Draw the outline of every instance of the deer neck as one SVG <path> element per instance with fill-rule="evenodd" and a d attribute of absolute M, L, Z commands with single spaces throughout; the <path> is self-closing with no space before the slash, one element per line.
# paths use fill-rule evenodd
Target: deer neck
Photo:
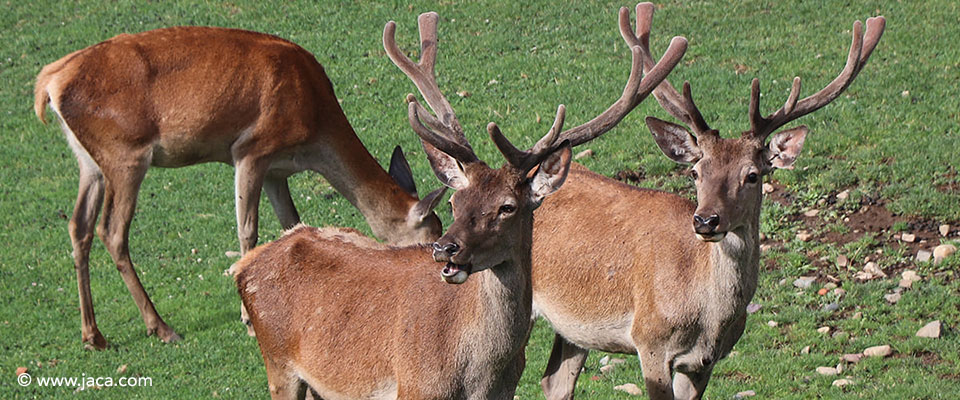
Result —
<path fill-rule="evenodd" d="M 752 216 L 748 218 L 746 223 L 740 227 L 729 232 L 720 242 L 710 243 L 710 258 L 712 269 L 711 290 L 715 298 L 722 298 L 730 301 L 717 303 L 733 304 L 735 310 L 742 310 L 754 295 L 757 284 L 759 260 L 759 215 L 760 203 L 758 199 Z"/>

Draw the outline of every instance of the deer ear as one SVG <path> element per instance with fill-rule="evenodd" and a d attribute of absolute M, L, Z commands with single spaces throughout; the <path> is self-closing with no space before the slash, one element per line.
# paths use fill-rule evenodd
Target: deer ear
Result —
<path fill-rule="evenodd" d="M 535 210 L 540 205 L 545 197 L 553 193 L 559 189 L 565 180 L 568 174 L 571 162 L 571 147 L 569 141 L 565 140 L 558 148 L 541 162 L 534 176 L 530 180 L 531 200 Z"/>
<path fill-rule="evenodd" d="M 435 190 L 419 201 L 411 210 L 412 215 L 416 220 L 421 221 L 431 213 L 432 211 L 439 203 L 447 189 L 447 187 L 442 187 L 436 190 Z"/>
<path fill-rule="evenodd" d="M 765 152 L 765 157 L 771 164 L 772 168 L 792 169 L 793 165 L 803 146 L 808 129 L 805 125 L 779 132 L 773 136 Z"/>
<path fill-rule="evenodd" d="M 702 153 L 698 145 L 695 137 L 685 128 L 679 125 L 675 124 L 652 117 L 647 117 L 645 121 L 657 144 L 663 153 L 675 162 L 689 164 L 694 163 L 702 157 Z"/>
<path fill-rule="evenodd" d="M 392 154 L 388 173 L 395 182 L 407 193 L 417 197 L 417 191 L 412 174 L 411 169 L 404 155 L 400 146 L 398 144 L 395 148 Z"/>

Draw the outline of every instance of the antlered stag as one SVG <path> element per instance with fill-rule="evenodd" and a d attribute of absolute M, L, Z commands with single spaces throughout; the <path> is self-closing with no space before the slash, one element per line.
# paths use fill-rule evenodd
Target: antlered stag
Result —
<path fill-rule="evenodd" d="M 383 39 L 386 52 L 416 85 L 435 116 L 409 95 L 409 122 L 421 139 L 435 174 L 444 184 L 456 190 L 451 199 L 455 222 L 433 246 L 433 258 L 426 247 L 386 247 L 341 229 L 296 228 L 275 242 L 255 248 L 237 263 L 237 286 L 252 321 L 266 366 L 271 395 L 275 398 L 301 397 L 308 387 L 325 399 L 512 399 L 524 364 L 523 351 L 528 337 L 532 303 L 531 260 L 533 210 L 563 183 L 570 165 L 570 137 L 592 137 L 610 128 L 651 92 L 681 58 L 687 42 L 677 37 L 663 60 L 642 80 L 642 60 L 639 47 L 632 48 L 633 67 L 623 96 L 604 113 L 583 125 L 561 133 L 565 109 L 560 105 L 552 129 L 528 151 L 517 150 L 492 122 L 487 131 L 508 162 L 498 170 L 490 168 L 476 157 L 451 107 L 437 86 L 434 69 L 437 46 L 437 13 L 420 15 L 421 59 L 417 64 L 405 56 L 395 44 L 395 24 L 391 21 L 385 27 Z M 440 273 L 446 284 L 436 277 L 436 262 L 446 262 Z"/>
<path fill-rule="evenodd" d="M 868 19 L 865 39 L 860 21 L 853 25 L 853 38 L 846 65 L 838 77 L 817 93 L 798 101 L 801 79 L 796 78 L 785 106 L 765 117 L 759 116 L 759 81 L 753 81 L 749 112 L 751 127 L 736 139 L 722 139 L 717 131 L 710 129 L 694 104 L 687 82 L 681 95 L 665 79 L 653 94 L 668 112 L 694 130 L 649 117 L 646 121 L 659 147 L 672 160 L 693 165 L 698 201 L 696 205 L 677 195 L 625 185 L 574 165 L 565 185 L 535 213 L 533 258 L 534 311 L 548 319 L 558 335 L 541 385 L 548 399 L 572 399 L 576 381 L 590 349 L 639 355 L 648 394 L 652 399 L 701 398 L 716 362 L 727 355 L 742 334 L 746 318 L 745 308 L 756 290 L 759 258 L 759 225 L 762 176 L 792 165 L 801 148 L 808 129 L 802 126 L 777 133 L 767 142 L 774 130 L 833 101 L 855 79 L 877 44 L 886 24 L 882 16 Z M 647 49 L 654 5 L 644 2 L 637 6 L 637 35 L 631 32 L 627 8 L 620 11 L 621 33 L 630 44 Z M 644 51 L 645 69 L 653 65 L 648 51 Z"/>
<path fill-rule="evenodd" d="M 309 52 L 293 43 L 270 35 L 240 30 L 203 27 L 178 27 L 118 36 L 70 54 L 42 68 L 35 85 L 35 113 L 44 122 L 47 104 L 56 114 L 79 165 L 79 193 L 69 225 L 79 289 L 83 342 L 102 350 L 107 345 L 96 324 L 89 284 L 88 261 L 96 221 L 102 205 L 104 215 L 96 231 L 111 255 L 139 309 L 149 334 L 155 333 L 166 343 L 179 337 L 159 316 L 133 268 L 128 246 L 129 227 L 134 213 L 139 188 L 149 166 L 178 167 L 213 161 L 234 165 L 237 229 L 242 253 L 256 246 L 260 193 L 263 186 L 282 225 L 287 229 L 300 222 L 286 182 L 289 175 L 307 169 L 319 172 L 365 216 L 375 235 L 391 243 L 408 244 L 434 241 L 443 229 L 432 209 L 441 197 L 441 189 L 418 201 L 406 162 L 398 150 L 391 164 L 391 178 L 365 149 L 341 109 L 324 69 Z"/>

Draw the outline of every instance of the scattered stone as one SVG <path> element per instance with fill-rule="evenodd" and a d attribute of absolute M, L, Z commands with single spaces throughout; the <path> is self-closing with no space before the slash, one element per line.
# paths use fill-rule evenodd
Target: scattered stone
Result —
<path fill-rule="evenodd" d="M 855 278 L 859 280 L 869 280 L 880 277 L 887 277 L 887 275 L 881 270 L 876 262 L 870 261 L 865 264 L 865 265 L 862 271 L 858 271 L 855 275 Z"/>
<path fill-rule="evenodd" d="M 843 201 L 849 198 L 850 192 L 849 188 L 837 194 L 836 198 L 840 201 Z"/>
<path fill-rule="evenodd" d="M 942 236 L 946 237 L 949 234 L 951 226 L 947 224 L 944 224 L 939 226 L 939 232 Z"/>
<path fill-rule="evenodd" d="M 752 390 L 746 390 L 748 391 L 743 391 L 739 392 L 733 396 L 733 400 L 738 400 L 743 399 L 748 397 L 752 397 L 756 395 L 756 392 Z"/>
<path fill-rule="evenodd" d="M 241 253 L 237 251 L 226 251 L 225 254 L 225 256 L 229 258 L 233 258 L 240 257 Z"/>
<path fill-rule="evenodd" d="M 829 303 L 823 307 L 823 310 L 829 312 L 833 312 L 839 310 L 839 304 L 837 303 Z"/>
<path fill-rule="evenodd" d="M 832 386 L 840 388 L 845 387 L 843 386 L 853 385 L 854 383 L 852 380 L 848 379 L 837 379 L 832 382 Z"/>
<path fill-rule="evenodd" d="M 892 352 L 892 348 L 888 345 L 882 345 L 880 346 L 875 346 L 867 348 L 863 351 L 863 355 L 867 357 L 884 357 L 889 356 Z"/>
<path fill-rule="evenodd" d="M 905 242 L 912 243 L 916 241 L 916 235 L 911 233 L 903 233 L 901 236 L 901 240 Z"/>
<path fill-rule="evenodd" d="M 915 271 L 911 270 L 904 270 L 901 275 L 902 278 L 899 283 L 899 287 L 904 288 L 910 288 L 913 282 L 921 281 L 922 279 Z"/>
<path fill-rule="evenodd" d="M 832 291 L 833 295 L 839 298 L 845 295 L 846 291 L 844 289 L 840 288 L 837 288 Z"/>
<path fill-rule="evenodd" d="M 830 327 L 825 326 L 817 329 L 818 332 L 822 334 L 826 334 L 826 333 L 830 332 Z"/>
<path fill-rule="evenodd" d="M 917 331 L 916 335 L 917 337 L 932 338 L 939 338 L 941 329 L 941 322 L 938 320 L 930 322 Z"/>
<path fill-rule="evenodd" d="M 898 292 L 888 294 L 884 295 L 884 298 L 891 304 L 895 304 L 900 300 L 902 295 Z"/>
<path fill-rule="evenodd" d="M 836 367 L 835 367 L 838 373 L 838 374 L 842 374 L 844 370 L 844 368 L 843 363 L 838 363 Z"/>
<path fill-rule="evenodd" d="M 754 313 L 758 311 L 762 308 L 762 304 L 751 303 L 746 307 L 746 311 L 750 314 Z"/>
<path fill-rule="evenodd" d="M 779 324 L 775 321 L 771 320 L 767 322 L 767 325 L 770 327 L 777 327 L 778 325 Z"/>
<path fill-rule="evenodd" d="M 956 253 L 957 249 L 954 245 L 948 244 L 943 244 L 934 248 L 933 254 L 934 260 L 934 264 L 938 264 L 948 257 Z"/>
<path fill-rule="evenodd" d="M 817 294 L 821 296 L 826 295 L 829 291 L 830 290 L 825 287 L 819 289 L 817 293 Z"/>
<path fill-rule="evenodd" d="M 16 369 L 16 376 L 18 376 L 18 377 L 23 374 L 27 373 L 28 369 L 25 367 L 19 367 L 17 368 Z"/>
<path fill-rule="evenodd" d="M 760 251 L 763 253 L 767 252 L 767 251 L 773 247 L 772 245 L 768 244 L 761 244 L 760 247 Z"/>
<path fill-rule="evenodd" d="M 794 281 L 793 280 L 793 285 L 798 288 L 805 289 L 810 288 L 816 279 L 816 277 L 810 276 L 807 276 L 798 278 Z"/>
<path fill-rule="evenodd" d="M 577 160 L 590 157 L 594 155 L 594 151 L 591 149 L 587 149 L 580 152 L 575 155 L 574 159 Z"/>
<path fill-rule="evenodd" d="M 122 374 L 126 372 L 128 368 L 128 364 L 124 364 L 117 368 L 117 372 L 118 374 Z"/>
<path fill-rule="evenodd" d="M 808 241 L 812 238 L 812 233 L 811 235 L 808 231 L 802 230 L 797 232 L 796 237 L 799 240 L 803 242 L 807 242 Z"/>
<path fill-rule="evenodd" d="M 608 365 L 610 360 L 610 356 L 605 356 L 599 360 L 599 364 L 602 366 Z"/>
<path fill-rule="evenodd" d="M 609 364 L 612 365 L 616 365 L 626 363 L 626 360 L 619 358 L 613 358 L 609 360 Z"/>
<path fill-rule="evenodd" d="M 832 290 L 837 288 L 837 284 L 833 282 L 828 282 L 828 283 L 824 285 L 824 288 L 828 290 Z M 828 276 L 827 279 L 833 278 L 832 276 Z"/>
<path fill-rule="evenodd" d="M 604 365 L 599 369 L 602 374 L 608 374 L 614 369 L 614 365 Z"/>
<path fill-rule="evenodd" d="M 637 396 L 642 393 L 641 389 L 636 385 L 631 383 L 620 385 L 614 387 L 614 390 L 622 391 L 627 393 L 631 395 Z"/>
<path fill-rule="evenodd" d="M 844 255 L 839 255 L 836 260 L 836 263 L 838 267 L 845 267 L 849 265 L 849 259 Z"/>
<path fill-rule="evenodd" d="M 800 354 L 804 355 L 809 354 L 811 348 L 812 347 L 808 345 L 808 346 L 803 347 L 800 352 Z"/>
<path fill-rule="evenodd" d="M 820 211 L 816 209 L 812 209 L 805 212 L 804 211 L 804 216 L 809 217 L 816 217 L 819 213 Z"/>
<path fill-rule="evenodd" d="M 821 375 L 830 376 L 834 376 L 838 374 L 838 371 L 833 367 L 816 367 L 816 372 Z"/>
<path fill-rule="evenodd" d="M 930 251 L 924 250 L 919 250 L 916 256 L 917 263 L 918 262 L 928 262 L 932 258 L 932 254 Z"/>
<path fill-rule="evenodd" d="M 778 281 L 778 285 L 782 286 L 786 284 L 787 283 L 787 279 L 785 278 Z"/>
<path fill-rule="evenodd" d="M 859 362 L 862 358 L 864 354 L 857 353 L 859 354 L 845 354 L 841 357 L 841 361 L 842 361 L 854 364 Z"/>
<path fill-rule="evenodd" d="M 764 194 L 766 194 L 771 193 L 775 191 L 775 188 L 772 184 L 768 183 L 764 183 L 762 186 L 762 190 Z"/>

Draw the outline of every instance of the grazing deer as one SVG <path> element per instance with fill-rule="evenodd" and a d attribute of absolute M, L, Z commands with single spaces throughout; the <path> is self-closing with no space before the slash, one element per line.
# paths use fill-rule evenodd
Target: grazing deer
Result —
<path fill-rule="evenodd" d="M 35 85 L 35 113 L 44 123 L 47 103 L 56 114 L 80 167 L 79 192 L 69 228 L 79 288 L 83 342 L 100 350 L 107 345 L 96 324 L 90 290 L 88 264 L 95 223 L 102 204 L 104 216 L 97 230 L 137 305 L 150 335 L 155 333 L 166 343 L 180 338 L 160 317 L 140 282 L 129 256 L 128 237 L 140 185 L 149 166 L 178 167 L 214 161 L 235 165 L 237 229 L 242 254 L 256 245 L 260 194 L 262 185 L 282 225 L 288 229 L 300 222 L 286 182 L 289 175 L 307 169 L 319 172 L 365 216 L 375 235 L 396 245 L 429 242 L 439 237 L 442 227 L 433 210 L 445 189 L 439 190 L 418 201 L 409 168 L 400 151 L 395 151 L 389 176 L 363 146 L 341 109 L 324 69 L 309 52 L 289 41 L 265 34 L 239 30 L 202 27 L 177 27 L 119 36 L 70 54 L 42 68 Z"/>
<path fill-rule="evenodd" d="M 622 97 L 604 113 L 583 125 L 561 133 L 565 110 L 561 104 L 550 132 L 527 151 L 517 150 L 491 122 L 488 133 L 507 161 L 500 169 L 492 169 L 476 157 L 449 103 L 438 88 L 434 70 L 437 48 L 437 13 L 420 15 L 421 61 L 416 64 L 401 52 L 395 42 L 395 22 L 387 22 L 382 39 L 389 58 L 413 81 L 436 117 L 408 95 L 410 124 L 422 140 L 434 172 L 443 184 L 456 190 L 451 200 L 455 221 L 433 247 L 432 259 L 428 247 L 379 247 L 363 237 L 336 229 L 296 228 L 272 243 L 255 248 L 237 263 L 237 288 L 249 313 L 265 363 L 272 398 L 302 397 L 308 387 L 324 399 L 512 399 L 524 365 L 523 350 L 528 338 L 532 306 L 531 259 L 533 210 L 564 182 L 570 163 L 570 138 L 593 137 L 610 128 L 651 92 L 681 58 L 687 42 L 678 37 L 661 62 L 642 79 L 640 49 L 632 49 L 633 67 Z M 445 262 L 438 280 L 434 262 Z"/>
<path fill-rule="evenodd" d="M 684 84 L 682 97 L 665 79 L 653 94 L 668 112 L 694 130 L 692 134 L 682 126 L 652 118 L 646 121 L 659 147 L 673 161 L 693 165 L 698 205 L 677 195 L 625 185 L 574 165 L 565 185 L 535 212 L 533 260 L 534 311 L 547 318 L 558 334 L 541 385 L 548 399 L 570 399 L 589 349 L 639 355 L 648 394 L 652 399 L 701 398 L 716 362 L 727 355 L 744 330 L 747 305 L 755 292 L 758 272 L 761 178 L 779 168 L 790 168 L 800 151 L 808 129 L 803 126 L 779 132 L 767 144 L 766 139 L 778 127 L 827 105 L 846 89 L 863 67 L 884 31 L 884 17 L 868 18 L 865 39 L 860 21 L 853 25 L 853 39 L 846 65 L 838 77 L 817 93 L 798 101 L 801 79 L 796 78 L 785 106 L 765 117 L 759 116 L 759 81 L 753 80 L 749 113 L 751 127 L 736 139 L 722 139 L 716 130 L 711 130 L 692 101 L 689 83 Z M 629 9 L 620 9 L 620 31 L 630 45 L 643 47 L 645 69 L 653 65 L 647 49 L 654 5 L 645 2 L 637 6 L 637 35 L 630 30 Z"/>

